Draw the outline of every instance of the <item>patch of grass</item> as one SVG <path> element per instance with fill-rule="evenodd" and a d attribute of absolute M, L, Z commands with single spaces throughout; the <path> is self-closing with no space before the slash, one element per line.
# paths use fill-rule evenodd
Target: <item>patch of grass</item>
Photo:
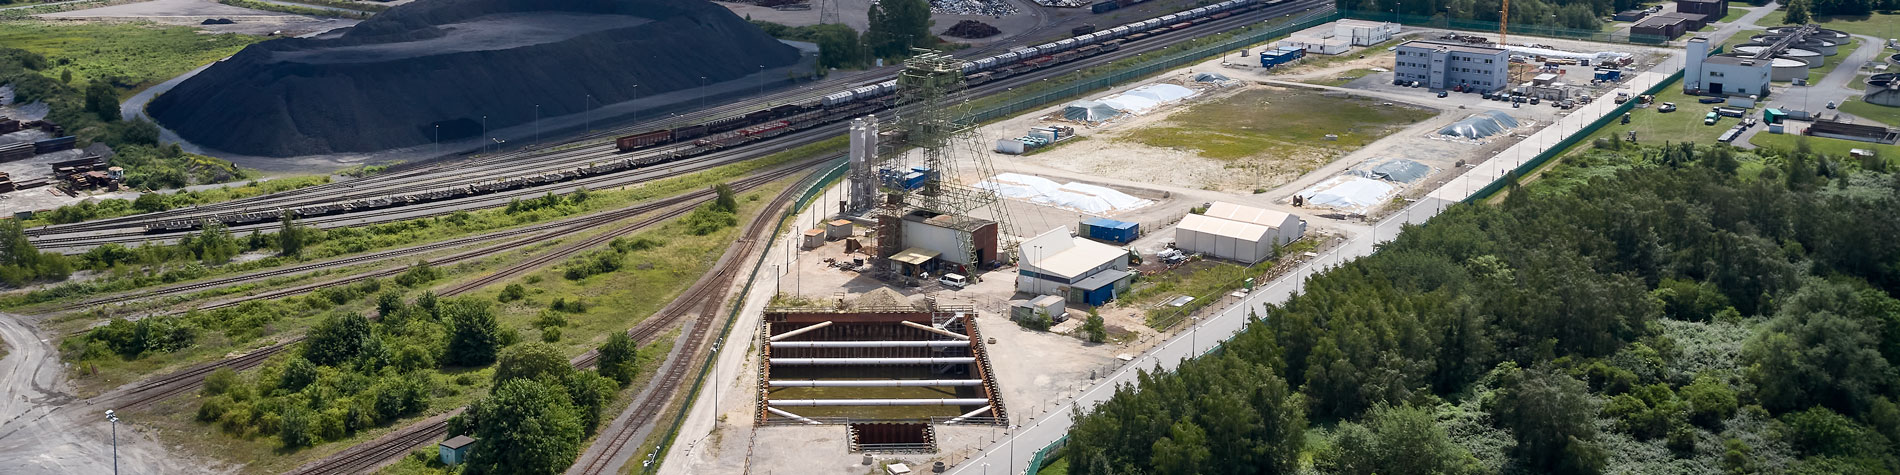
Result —
<path fill-rule="evenodd" d="M 1886 124 L 1891 127 L 1900 125 L 1900 107 L 1891 107 L 1874 104 L 1863 101 L 1858 95 L 1847 99 L 1840 103 L 1839 110 L 1852 115 Z"/>
<path fill-rule="evenodd" d="M 1045 465 L 1036 472 L 1036 475 L 1068 475 L 1069 471 L 1070 461 L 1066 456 L 1062 456 L 1050 461 L 1045 461 Z"/>
<path fill-rule="evenodd" d="M 147 23 L 75 23 L 35 21 L 0 22 L 0 45 L 27 50 L 44 55 L 53 65 L 41 73 L 58 81 L 64 72 L 70 71 L 73 85 L 82 85 L 98 78 L 112 78 L 131 88 L 121 94 L 123 98 L 200 66 L 231 55 L 244 47 L 266 39 L 260 37 L 235 34 L 203 34 L 190 27 L 162 27 Z"/>
<path fill-rule="evenodd" d="M 1880 144 L 1822 137 L 1802 136 L 1791 134 L 1772 134 L 1764 132 L 1755 135 L 1749 142 L 1759 147 L 1779 149 L 1789 151 L 1795 150 L 1798 146 L 1798 142 L 1804 138 L 1812 150 L 1821 154 L 1838 157 L 1849 157 L 1852 149 L 1860 149 L 1877 150 L 1882 157 L 1900 157 L 1900 146 Z"/>
<path fill-rule="evenodd" d="M 1740 19 L 1751 12 L 1751 10 L 1736 8 L 1736 4 L 1730 4 L 1729 13 L 1719 20 L 1715 21 L 1718 23 L 1731 23 Z M 1770 14 L 1770 16 L 1764 18 L 1764 20 L 1772 18 L 1776 15 Z"/>
<path fill-rule="evenodd" d="M 1839 30 L 1852 34 L 1865 35 L 1877 38 L 1891 38 L 1900 37 L 1900 14 L 1877 14 L 1850 16 L 1814 16 L 1814 22 L 1825 28 Z M 1779 14 L 1771 14 L 1764 23 L 1779 23 Z"/>
<path fill-rule="evenodd" d="M 1126 137 L 1149 146 L 1194 149 L 1203 157 L 1221 160 L 1233 160 L 1262 155 L 1283 159 L 1305 152 L 1323 151 L 1327 158 L 1362 147 L 1409 124 L 1432 117 L 1433 111 L 1401 106 L 1383 106 L 1371 99 L 1331 96 L 1311 91 L 1254 89 L 1220 100 L 1198 104 L 1169 116 L 1165 125 L 1134 131 Z M 1337 141 L 1324 141 L 1326 134 L 1337 134 Z"/>
<path fill-rule="evenodd" d="M 1628 131 L 1635 130 L 1639 143 L 1654 144 L 1665 142 L 1693 142 L 1701 144 L 1711 144 L 1725 131 L 1736 124 L 1736 118 L 1724 117 L 1712 126 L 1703 124 L 1704 116 L 1713 105 L 1697 103 L 1698 96 L 1691 96 L 1681 92 L 1680 83 L 1673 83 L 1657 94 L 1655 103 L 1646 108 L 1633 108 L 1630 112 L 1632 122 L 1626 126 L 1615 119 L 1571 148 L 1572 152 L 1587 148 L 1593 140 L 1600 138 L 1624 139 Z M 1656 110 L 1664 102 L 1673 102 L 1677 107 L 1676 112 L 1662 113 Z"/>
<path fill-rule="evenodd" d="M 1118 304 L 1144 309 L 1150 326 L 1159 328 L 1172 324 L 1172 320 L 1216 301 L 1218 297 L 1240 287 L 1244 279 L 1253 275 L 1249 268 L 1229 262 L 1203 259 L 1186 264 L 1170 272 L 1140 278 L 1129 292 L 1118 299 Z M 1191 296 L 1195 299 L 1182 307 L 1165 306 L 1166 301 L 1182 295 Z M 1266 266 L 1257 266 L 1261 271 Z"/>
<path fill-rule="evenodd" d="M 1338 87 L 1376 72 L 1368 68 L 1357 68 L 1328 78 L 1304 81 L 1303 82 L 1319 85 Z"/>

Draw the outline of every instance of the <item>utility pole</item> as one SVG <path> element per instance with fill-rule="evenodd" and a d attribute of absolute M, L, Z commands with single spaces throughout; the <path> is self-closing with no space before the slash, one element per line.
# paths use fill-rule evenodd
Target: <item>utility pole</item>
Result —
<path fill-rule="evenodd" d="M 591 125 L 591 94 L 585 96 L 586 97 L 584 101 L 584 112 L 586 132 L 592 132 Z"/>
<path fill-rule="evenodd" d="M 113 410 L 106 410 L 107 420 L 111 422 L 112 426 L 113 463 L 113 471 L 114 475 L 118 475 L 117 451 L 116 434 L 116 427 L 119 419 Z"/>
<path fill-rule="evenodd" d="M 440 125 L 438 124 L 433 126 L 434 130 L 434 154 L 440 156 L 440 149 L 439 145 L 440 139 Z"/>
<path fill-rule="evenodd" d="M 535 145 L 539 145 L 541 130 L 539 124 L 539 111 L 540 105 L 535 103 L 534 110 L 535 138 Z"/>

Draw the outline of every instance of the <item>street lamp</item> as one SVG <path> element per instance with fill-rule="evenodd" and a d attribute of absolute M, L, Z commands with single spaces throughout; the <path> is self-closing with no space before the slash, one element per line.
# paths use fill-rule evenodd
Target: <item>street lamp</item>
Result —
<path fill-rule="evenodd" d="M 440 155 L 439 141 L 440 129 L 440 124 L 433 125 L 434 133 L 434 151 L 435 155 Z"/>
<path fill-rule="evenodd" d="M 482 137 L 488 137 L 486 129 L 486 124 L 487 116 L 483 114 L 482 119 Z"/>
<path fill-rule="evenodd" d="M 534 108 L 534 120 L 536 132 L 535 133 L 535 144 L 539 145 L 541 130 L 539 124 L 539 111 L 540 105 L 535 103 Z"/>
<path fill-rule="evenodd" d="M 106 419 L 111 422 L 113 428 L 112 432 L 113 456 L 113 471 L 114 475 L 118 474 L 117 454 L 116 431 L 116 426 L 120 419 L 116 415 L 115 410 L 106 410 Z"/>
<path fill-rule="evenodd" d="M 584 98 L 584 119 L 587 133 L 592 131 L 591 126 L 591 93 Z"/>

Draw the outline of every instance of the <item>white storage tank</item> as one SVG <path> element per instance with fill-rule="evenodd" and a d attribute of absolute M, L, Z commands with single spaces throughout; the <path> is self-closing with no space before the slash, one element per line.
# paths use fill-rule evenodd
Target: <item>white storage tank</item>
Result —
<path fill-rule="evenodd" d="M 1807 77 L 1810 68 L 1808 63 L 1799 60 L 1787 58 L 1778 57 L 1773 59 L 1771 73 L 1771 81 L 1793 81 L 1794 79 Z"/>

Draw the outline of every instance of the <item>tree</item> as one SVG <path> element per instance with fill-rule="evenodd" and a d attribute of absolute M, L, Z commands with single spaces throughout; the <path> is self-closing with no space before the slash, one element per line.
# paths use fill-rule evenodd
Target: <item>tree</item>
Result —
<path fill-rule="evenodd" d="M 1787 4 L 1785 15 L 1782 20 L 1782 24 L 1803 25 L 1810 23 L 1812 20 L 1810 12 L 1810 0 L 1793 0 Z"/>
<path fill-rule="evenodd" d="M 1091 309 L 1087 318 L 1081 328 L 1089 342 L 1094 343 L 1102 343 L 1106 341 L 1107 335 L 1105 321 L 1094 309 Z"/>
<path fill-rule="evenodd" d="M 869 9 L 869 26 L 864 40 L 875 57 L 890 58 L 907 57 L 912 47 L 927 47 L 934 38 L 931 34 L 930 6 L 926 0 L 880 0 Z"/>
<path fill-rule="evenodd" d="M 236 239 L 232 237 L 227 228 L 220 223 L 207 221 L 198 233 L 190 234 L 181 239 L 179 245 L 190 252 L 196 258 L 207 264 L 220 264 L 228 261 L 238 253 L 240 248 Z"/>
<path fill-rule="evenodd" d="M 304 247 L 306 239 L 306 231 L 294 221 L 294 217 L 290 211 L 286 210 L 283 214 L 280 223 L 280 228 L 277 234 L 279 250 L 281 255 L 290 256 L 300 255 Z"/>
<path fill-rule="evenodd" d="M 100 121 L 110 122 L 120 119 L 120 114 L 117 96 L 118 90 L 107 78 L 94 78 L 87 87 L 85 93 L 85 110 L 94 113 Z"/>
<path fill-rule="evenodd" d="M 1494 373 L 1501 381 L 1497 397 L 1492 403 L 1491 410 L 1500 426 L 1511 430 L 1517 444 L 1515 451 L 1535 471 L 1569 474 L 1599 474 L 1607 463 L 1607 455 L 1595 442 L 1595 419 L 1598 411 L 1597 404 L 1582 381 L 1545 369 L 1520 370 L 1508 364 Z"/>
<path fill-rule="evenodd" d="M 563 382 L 581 420 L 584 433 L 593 434 L 599 425 L 602 413 L 618 392 L 619 386 L 611 379 L 605 377 L 594 371 L 574 371 L 567 374 Z"/>
<path fill-rule="evenodd" d="M 515 379 L 549 380 L 557 383 L 565 378 L 572 368 L 558 349 L 543 343 L 533 342 L 514 346 L 503 350 L 498 359 L 494 380 L 496 384 Z"/>
<path fill-rule="evenodd" d="M 813 41 L 820 47 L 819 63 L 822 68 L 846 68 L 859 66 L 865 64 L 866 50 L 858 32 L 848 26 L 840 24 L 824 24 L 811 27 L 815 30 Z"/>
<path fill-rule="evenodd" d="M 279 434 L 282 444 L 289 448 L 298 448 L 312 445 L 316 440 L 314 433 L 313 416 L 309 410 L 300 405 L 291 405 L 282 412 L 279 424 Z"/>
<path fill-rule="evenodd" d="M 1355 474 L 1412 475 L 1466 473 L 1475 472 L 1469 452 L 1452 442 L 1446 430 L 1438 424 L 1430 411 L 1410 406 L 1395 406 L 1377 405 L 1367 412 L 1364 424 L 1343 422 L 1337 431 L 1335 446 L 1337 450 L 1334 466 L 1336 473 Z"/>
<path fill-rule="evenodd" d="M 440 303 L 442 315 L 451 322 L 450 338 L 445 359 L 451 364 L 468 367 L 484 366 L 495 361 L 496 353 L 500 346 L 501 332 L 492 310 L 483 302 L 470 299 L 455 299 Z"/>
<path fill-rule="evenodd" d="M 598 370 L 600 374 L 614 380 L 622 387 L 629 385 L 638 375 L 638 347 L 636 342 L 624 332 L 614 332 L 598 350 Z"/>
<path fill-rule="evenodd" d="M 358 313 L 341 311 L 332 313 L 309 331 L 305 339 L 303 355 L 312 363 L 325 366 L 335 366 L 351 359 L 362 353 L 375 337 L 372 332 L 371 325 L 367 319 Z"/>
<path fill-rule="evenodd" d="M 714 190 L 716 195 L 713 207 L 714 210 L 729 213 L 737 213 L 738 209 L 738 204 L 733 189 L 728 185 L 724 183 L 715 185 Z"/>
<path fill-rule="evenodd" d="M 1882 336 L 1879 331 L 1900 304 L 1880 291 L 1868 288 L 1864 284 L 1831 280 L 1809 282 L 1787 299 L 1771 321 L 1745 345 L 1742 355 L 1762 406 L 1774 412 L 1796 411 L 1818 404 L 1846 414 L 1858 414 L 1871 405 L 1878 392 L 1892 381 L 1892 366 L 1882 353 Z"/>
<path fill-rule="evenodd" d="M 470 474 L 559 474 L 566 470 L 578 455 L 584 435 L 581 419 L 568 395 L 558 383 L 546 383 L 525 379 L 515 379 L 500 383 L 491 394 L 472 409 L 476 427 L 473 435 L 478 441 L 469 457 L 464 472 Z"/>
<path fill-rule="evenodd" d="M 318 379 L 319 371 L 315 364 L 302 357 L 293 356 L 284 366 L 278 378 L 277 388 L 292 392 L 298 392 Z"/>

